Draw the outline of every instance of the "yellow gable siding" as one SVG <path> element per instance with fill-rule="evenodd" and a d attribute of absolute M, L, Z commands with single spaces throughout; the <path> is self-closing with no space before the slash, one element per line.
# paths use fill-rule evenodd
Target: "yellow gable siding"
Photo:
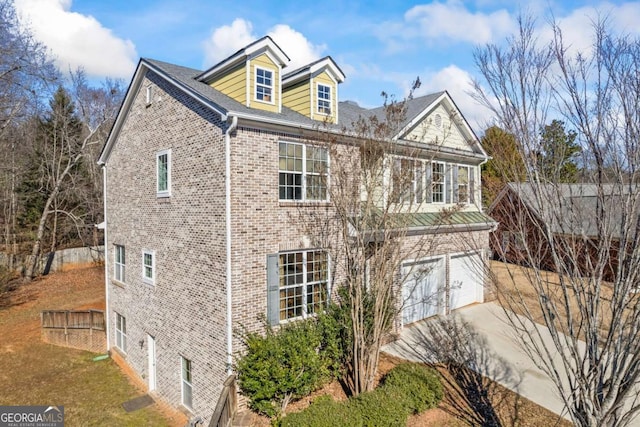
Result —
<path fill-rule="evenodd" d="M 211 85 L 211 86 L 241 103 L 246 104 L 246 65 L 242 63 L 242 65 L 231 70 L 215 80 Z"/>
<path fill-rule="evenodd" d="M 473 149 L 466 141 L 456 121 L 460 119 L 459 117 L 451 117 L 445 108 L 440 105 L 426 116 L 409 134 L 405 139 L 432 144 L 437 144 L 448 147 L 471 152 Z M 440 115 L 440 127 L 437 126 L 437 120 L 436 115 Z"/>
<path fill-rule="evenodd" d="M 249 96 L 250 96 L 249 107 L 275 112 L 279 112 L 280 92 L 280 76 L 278 67 L 267 54 L 263 54 L 250 61 L 250 74 L 249 83 L 250 87 Z M 255 91 L 256 67 L 267 69 L 273 72 L 272 103 L 265 102 L 256 100 L 255 95 Z"/>
<path fill-rule="evenodd" d="M 305 80 L 285 89 L 283 93 L 283 105 L 284 105 L 293 110 L 308 117 L 311 117 L 310 104 L 311 90 L 309 81 Z"/>
<path fill-rule="evenodd" d="M 325 71 L 314 77 L 312 91 L 313 89 L 313 118 L 317 120 L 323 120 L 327 119 L 328 121 L 333 123 L 336 121 L 337 103 L 337 97 L 336 84 L 330 77 L 326 71 Z M 317 84 L 322 84 L 331 87 L 331 115 L 329 116 L 318 112 L 317 107 L 317 95 L 318 91 Z"/>

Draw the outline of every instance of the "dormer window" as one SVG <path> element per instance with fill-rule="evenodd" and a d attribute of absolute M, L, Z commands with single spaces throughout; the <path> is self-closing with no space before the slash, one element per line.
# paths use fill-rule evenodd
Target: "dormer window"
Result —
<path fill-rule="evenodd" d="M 256 70 L 255 96 L 256 100 L 264 102 L 273 103 L 273 71 L 266 69 L 257 67 Z"/>
<path fill-rule="evenodd" d="M 318 113 L 327 115 L 331 115 L 331 87 L 323 84 L 318 84 L 317 88 L 317 109 Z"/>

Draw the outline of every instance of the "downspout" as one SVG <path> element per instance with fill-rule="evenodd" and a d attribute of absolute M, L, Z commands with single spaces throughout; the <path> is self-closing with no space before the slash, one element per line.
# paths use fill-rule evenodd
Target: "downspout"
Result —
<path fill-rule="evenodd" d="M 227 329 L 227 371 L 228 375 L 232 374 L 233 351 L 232 334 L 232 284 L 231 275 L 232 271 L 231 264 L 232 247 L 231 242 L 232 235 L 231 230 L 231 163 L 231 133 L 236 130 L 238 121 L 238 116 L 227 116 L 227 124 L 231 117 L 231 123 L 225 133 L 225 214 L 226 236 L 226 307 Z"/>
<path fill-rule="evenodd" d="M 106 164 L 102 163 L 103 179 L 103 209 L 104 231 L 104 243 L 103 241 L 104 252 L 105 300 L 105 328 L 107 353 L 110 349 L 110 315 L 109 281 L 109 271 L 108 267 L 109 263 L 108 248 L 107 241 L 108 243 L 107 208 L 107 173 Z"/>

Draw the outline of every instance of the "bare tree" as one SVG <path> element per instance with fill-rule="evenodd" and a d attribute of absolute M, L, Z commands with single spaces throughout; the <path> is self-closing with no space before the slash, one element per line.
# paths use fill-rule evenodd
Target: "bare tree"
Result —
<path fill-rule="evenodd" d="M 498 126 L 515 136 L 519 153 L 526 167 L 528 183 L 512 183 L 490 213 L 501 222 L 502 235 L 497 235 L 493 243 L 502 256 L 529 268 L 507 265 L 508 273 L 501 277 L 497 287 L 510 321 L 530 356 L 553 382 L 573 422 L 582 426 L 628 426 L 640 409 L 638 386 L 640 371 L 640 301 L 635 293 L 640 275 L 640 192 L 638 188 L 640 168 L 640 40 L 615 33 L 605 18 L 593 22 L 593 45 L 584 53 L 564 44 L 560 27 L 552 22 L 553 37 L 551 43 L 543 43 L 536 36 L 535 25 L 531 19 L 521 18 L 518 34 L 508 40 L 505 46 L 489 45 L 476 50 L 475 59 L 484 80 L 474 83 L 476 98 L 494 112 Z M 575 185 L 555 183 L 541 170 L 535 154 L 542 151 L 541 131 L 554 120 L 560 120 L 577 135 L 575 140 L 582 148 L 580 163 L 586 183 Z M 544 325 L 548 329 L 534 328 L 532 321 Z"/>
<path fill-rule="evenodd" d="M 46 54 L 46 48 L 35 40 L 28 29 L 18 21 L 12 0 L 1 0 L 0 5 L 0 150 L 6 154 L 0 167 L 0 222 L 3 226 L 3 249 L 13 256 L 17 250 L 18 234 L 17 214 L 20 208 L 16 190 L 23 177 L 27 149 L 24 135 L 29 117 L 39 110 L 42 93 L 48 93 L 50 83 L 57 80 L 59 75 Z"/>
<path fill-rule="evenodd" d="M 428 193 L 425 166 L 431 168 L 430 162 L 451 130 L 443 129 L 437 140 L 429 140 L 424 136 L 416 136 L 421 144 L 412 144 L 413 141 L 395 139 L 406 117 L 407 100 L 400 101 L 386 99 L 383 114 L 363 116 L 340 133 L 322 132 L 320 147 L 328 152 L 330 174 L 322 173 L 324 179 L 318 190 L 327 192 L 330 203 L 323 209 L 302 207 L 299 211 L 299 222 L 314 247 L 327 248 L 331 261 L 334 292 L 339 298 L 338 302 L 345 311 L 346 370 L 345 383 L 354 395 L 374 389 L 381 347 L 390 334 L 400 326 L 397 321 L 409 292 L 402 286 L 412 274 L 430 274 L 426 269 L 420 273 L 405 265 L 407 258 L 419 259 L 435 252 L 437 243 L 436 230 L 456 209 L 433 213 L 431 227 L 417 232 L 412 215 Z M 426 124 L 423 133 L 428 133 Z M 427 297 L 437 299 L 438 295 Z"/>
<path fill-rule="evenodd" d="M 81 236 L 80 228 L 88 223 L 84 222 L 87 218 L 91 227 L 101 215 L 100 204 L 101 191 L 100 184 L 100 175 L 94 166 L 96 151 L 91 148 L 99 146 L 103 143 L 122 98 L 122 90 L 119 82 L 107 81 L 103 88 L 92 88 L 87 85 L 83 72 L 79 71 L 72 75 L 73 89 L 71 95 L 60 86 L 50 103 L 50 110 L 41 125 L 39 152 L 42 189 L 44 200 L 30 257 L 25 276 L 27 280 L 32 279 L 37 273 L 37 267 L 48 222 L 52 217 L 51 247 L 53 251 L 56 246 L 58 216 L 62 215 L 70 219 Z"/>

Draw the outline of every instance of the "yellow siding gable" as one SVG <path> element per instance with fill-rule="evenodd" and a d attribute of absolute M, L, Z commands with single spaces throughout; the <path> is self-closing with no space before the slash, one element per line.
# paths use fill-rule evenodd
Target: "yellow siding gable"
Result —
<path fill-rule="evenodd" d="M 425 116 L 421 122 L 415 126 L 413 130 L 406 136 L 406 139 L 417 142 L 423 142 L 429 144 L 436 144 L 445 147 L 472 152 L 473 148 L 468 144 L 459 126 L 458 121 L 461 117 L 451 116 L 447 109 L 439 104 L 435 109 Z"/>
<path fill-rule="evenodd" d="M 280 112 L 280 71 L 278 66 L 273 62 L 269 56 L 265 53 L 254 58 L 248 61 L 249 65 L 249 100 L 247 104 L 249 107 L 274 112 Z M 272 80 L 271 101 L 256 100 L 256 68 L 261 68 L 272 72 Z"/>
<path fill-rule="evenodd" d="M 304 80 L 286 88 L 283 92 L 283 105 L 284 105 L 293 110 L 308 117 L 311 117 L 311 95 L 310 80 Z"/>
<path fill-rule="evenodd" d="M 211 86 L 239 102 L 246 105 L 246 64 L 244 63 L 239 66 L 235 67 L 219 77 L 211 83 Z"/>
<path fill-rule="evenodd" d="M 323 121 L 326 120 L 332 123 L 336 123 L 337 103 L 337 90 L 335 81 L 331 78 L 327 72 L 324 71 L 313 78 L 312 97 L 312 119 Z M 328 115 L 318 111 L 318 84 L 324 85 L 330 87 L 331 114 Z"/>

